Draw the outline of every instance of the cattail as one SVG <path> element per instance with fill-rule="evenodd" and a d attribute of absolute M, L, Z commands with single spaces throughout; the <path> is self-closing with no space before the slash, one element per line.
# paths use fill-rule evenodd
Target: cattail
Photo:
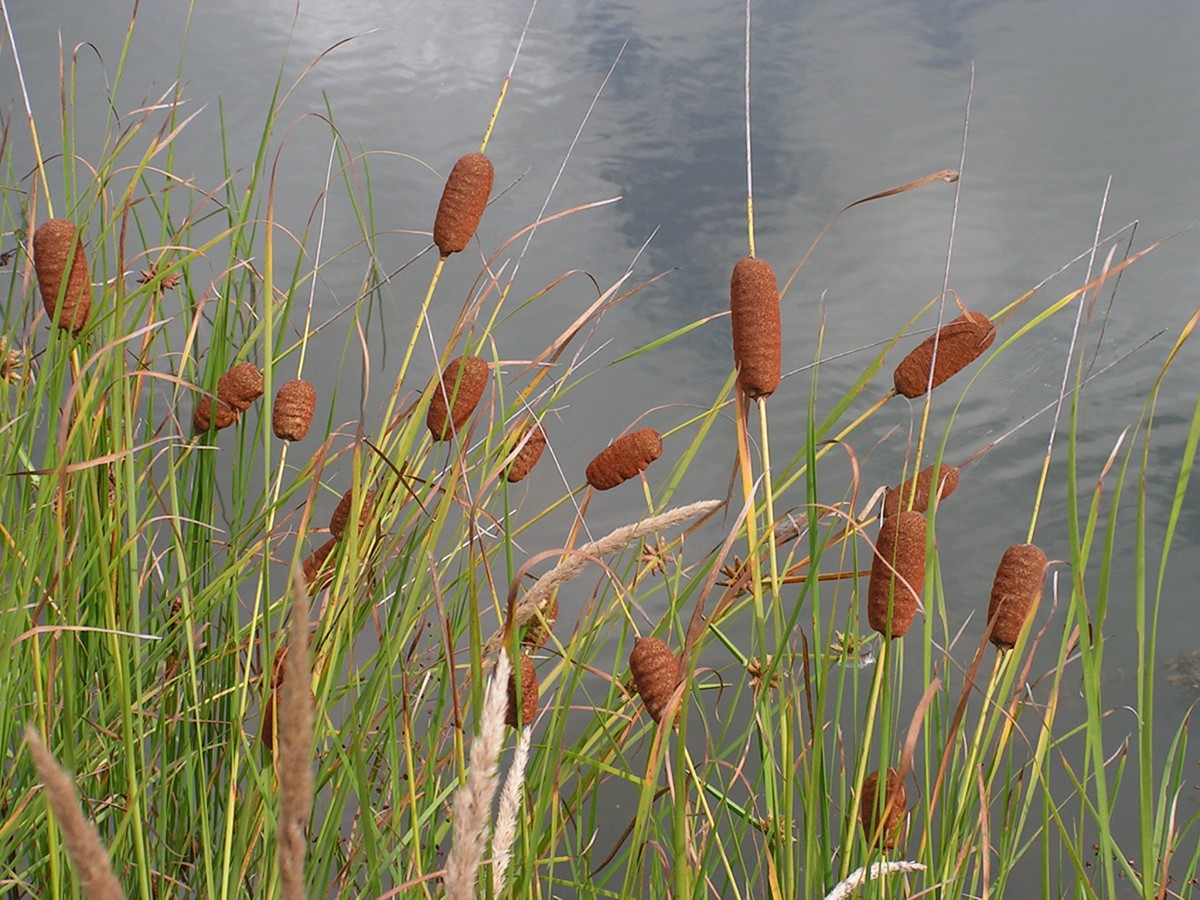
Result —
<path fill-rule="evenodd" d="M 868 620 L 871 627 L 886 637 L 902 638 L 911 626 L 924 580 L 926 553 L 926 521 L 923 514 L 915 511 L 906 511 L 884 520 L 877 539 L 868 588 Z"/>
<path fill-rule="evenodd" d="M 922 396 L 931 387 L 935 388 L 979 357 L 994 341 L 996 329 L 986 315 L 981 312 L 972 311 L 954 319 L 913 349 L 898 365 L 894 373 L 894 384 L 896 392 L 910 398 Z M 934 358 L 934 345 L 936 339 L 937 343 L 936 362 Z M 930 376 L 932 366 L 932 382 Z"/>
<path fill-rule="evenodd" d="M 245 362 L 230 369 L 218 379 L 217 390 L 219 399 L 239 412 L 245 411 L 251 404 L 262 396 L 264 391 L 264 382 L 262 372 L 252 362 Z"/>
<path fill-rule="evenodd" d="M 482 153 L 471 153 L 459 158 L 447 179 L 439 205 L 433 231 L 434 241 L 444 258 L 465 248 L 476 231 L 488 201 L 494 179 L 494 168 L 490 160 Z"/>
<path fill-rule="evenodd" d="M 335 540 L 342 540 L 351 514 L 353 503 L 353 487 L 343 495 L 343 496 L 331 517 L 329 524 L 329 530 Z M 360 529 L 370 521 L 376 491 L 372 489 L 367 491 L 363 498 L 359 520 Z"/>
<path fill-rule="evenodd" d="M 860 807 L 860 821 L 868 841 L 872 843 L 881 835 L 883 848 L 890 850 L 903 838 L 907 799 L 905 786 L 896 769 L 888 767 L 885 780 L 885 797 L 878 798 L 879 771 L 871 772 L 863 782 Z"/>
<path fill-rule="evenodd" d="M 1014 647 L 1035 604 L 1040 600 L 1047 568 L 1047 556 L 1034 544 L 1017 544 L 1009 547 L 1004 553 L 995 575 L 989 603 L 988 620 L 994 622 L 990 641 L 1001 649 L 1010 649 Z"/>
<path fill-rule="evenodd" d="M 536 716 L 538 705 L 538 683 L 533 662 L 529 655 L 522 653 L 520 657 L 520 686 L 521 694 L 519 703 L 517 697 L 517 681 L 515 668 L 509 681 L 508 694 L 508 704 L 506 714 L 506 722 L 510 727 L 518 728 L 530 725 Z M 519 725 L 517 719 L 517 711 L 519 707 L 521 717 Z"/>
<path fill-rule="evenodd" d="M 776 278 L 772 268 L 765 260 L 744 256 L 734 266 L 730 285 L 732 337 L 735 365 L 738 369 L 738 384 L 750 399 L 769 397 L 780 384 L 782 345 L 780 308 Z"/>
<path fill-rule="evenodd" d="M 522 639 L 524 645 L 538 649 L 544 646 L 550 635 L 557 617 L 559 608 L 556 595 L 547 606 L 534 612 L 533 616 L 527 622 Z"/>
<path fill-rule="evenodd" d="M 608 490 L 639 474 L 661 455 L 663 448 L 660 434 L 654 428 L 643 428 L 619 437 L 595 457 L 589 464 L 586 471 L 586 479 L 595 490 Z"/>
<path fill-rule="evenodd" d="M 510 465 L 506 476 L 507 482 L 516 483 L 524 479 L 538 462 L 546 446 L 546 435 L 540 423 L 534 423 L 526 429 L 512 446 L 516 446 L 523 438 L 526 442 L 517 453 Z"/>
<path fill-rule="evenodd" d="M 911 501 L 913 511 L 924 513 L 929 508 L 934 478 L 934 466 L 929 466 L 897 487 L 889 488 L 884 496 L 883 511 L 884 518 L 893 516 Z M 937 498 L 940 502 L 951 495 L 957 488 L 959 481 L 959 469 L 944 463 L 940 468 L 939 483 Z M 916 487 L 914 496 L 914 479 Z"/>
<path fill-rule="evenodd" d="M 311 588 L 320 581 L 328 578 L 328 573 L 324 572 L 326 562 L 332 551 L 338 542 L 338 538 L 330 538 L 307 556 L 302 562 L 302 571 L 306 584 Z"/>
<path fill-rule="evenodd" d="M 656 722 L 660 722 L 680 678 L 679 662 L 665 642 L 655 637 L 641 637 L 636 640 L 630 656 L 630 667 L 636 689 L 652 719 Z"/>
<path fill-rule="evenodd" d="M 435 440 L 447 440 L 462 429 L 480 401 L 486 387 L 489 375 L 489 367 L 486 361 L 477 356 L 467 355 L 450 361 L 443 372 L 439 382 L 435 383 L 427 415 L 427 425 Z"/>
<path fill-rule="evenodd" d="M 300 379 L 287 382 L 279 388 L 274 401 L 272 415 L 272 425 L 274 433 L 280 439 L 294 441 L 302 440 L 307 434 L 315 410 L 316 396 L 315 387 L 307 380 Z"/>
<path fill-rule="evenodd" d="M 84 328 L 90 315 L 91 301 L 91 285 L 85 252 L 81 241 L 76 241 L 76 228 L 71 222 L 61 219 L 53 219 L 45 222 L 36 229 L 33 238 L 34 263 L 39 288 L 47 313 L 59 328 L 77 333 Z M 68 275 L 67 262 L 73 251 L 73 258 Z M 64 292 L 63 286 L 64 274 L 67 282 Z"/>
<path fill-rule="evenodd" d="M 213 424 L 218 431 L 232 425 L 237 421 L 237 411 L 220 400 L 215 400 L 207 395 L 203 395 L 197 403 L 193 412 L 193 429 L 196 434 L 206 433 Z"/>

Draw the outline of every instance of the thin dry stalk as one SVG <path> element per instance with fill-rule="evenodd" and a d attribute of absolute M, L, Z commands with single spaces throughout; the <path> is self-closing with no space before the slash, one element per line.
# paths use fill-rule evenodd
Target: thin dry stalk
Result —
<path fill-rule="evenodd" d="M 303 900 L 305 893 L 304 865 L 306 848 L 305 829 L 312 812 L 313 786 L 311 763 L 313 736 L 313 711 L 310 691 L 311 671 L 308 643 L 309 599 L 302 572 L 294 566 L 291 577 L 292 615 L 289 660 L 290 677 L 284 679 L 280 687 L 281 695 L 278 712 L 278 772 L 280 808 L 277 836 L 280 874 L 283 900 Z"/>
<path fill-rule="evenodd" d="M 695 502 L 617 529 L 599 540 L 584 544 L 578 550 L 570 551 L 564 560 L 538 579 L 529 589 L 516 607 L 510 628 L 522 627 L 557 589 L 580 574 L 589 561 L 607 556 L 624 548 L 634 541 L 652 533 L 704 515 L 719 507 L 723 501 L 713 499 Z M 504 643 L 506 631 L 502 628 L 491 636 L 484 648 L 484 658 L 492 658 Z M 519 581 L 520 575 L 513 582 Z"/>
<path fill-rule="evenodd" d="M 492 845 L 493 896 L 502 897 L 505 888 L 507 871 L 511 861 L 513 844 L 515 840 L 518 817 L 520 812 L 524 780 L 531 742 L 532 728 L 526 727 L 521 730 L 513 758 L 501 793 Z"/>
<path fill-rule="evenodd" d="M 25 737 L 35 769 L 44 786 L 52 814 L 63 833 L 67 851 L 83 894 L 90 900 L 122 900 L 125 895 L 112 870 L 108 855 L 95 828 L 83 815 L 73 781 L 58 765 L 33 726 L 29 725 L 25 730 Z"/>
<path fill-rule="evenodd" d="M 453 829 L 452 844 L 444 877 L 445 900 L 474 900 L 477 874 L 485 851 L 488 817 L 496 789 L 499 755 L 503 743 L 511 666 L 507 651 L 501 647 L 495 670 L 492 674 L 486 691 L 479 734 L 472 743 L 467 781 L 457 790 L 453 803 Z"/>

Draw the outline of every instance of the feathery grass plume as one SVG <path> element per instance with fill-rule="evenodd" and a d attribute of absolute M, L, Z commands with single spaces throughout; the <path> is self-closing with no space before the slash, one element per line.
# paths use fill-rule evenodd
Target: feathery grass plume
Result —
<path fill-rule="evenodd" d="M 329 524 L 329 530 L 335 540 L 342 540 L 347 526 L 354 502 L 353 488 L 350 488 L 343 496 L 331 517 Z M 363 527 L 369 522 L 373 509 L 373 503 L 377 492 L 373 489 L 369 489 L 363 497 L 359 519 L 359 529 Z"/>
<path fill-rule="evenodd" d="M 629 664 L 636 689 L 652 719 L 659 723 L 680 678 L 679 664 L 677 658 L 664 641 L 655 637 L 638 637 L 630 656 Z"/>
<path fill-rule="evenodd" d="M 264 381 L 262 373 L 253 362 L 245 362 L 231 368 L 218 379 L 217 393 L 220 400 L 239 412 L 243 412 L 264 394 Z"/>
<path fill-rule="evenodd" d="M 313 796 L 312 756 L 313 734 L 313 700 L 308 643 L 309 600 L 302 573 L 294 566 L 289 580 L 292 603 L 292 620 L 287 654 L 291 677 L 282 677 L 275 690 L 280 694 L 278 708 L 278 776 L 280 807 L 277 835 L 279 866 L 283 900 L 302 900 L 305 896 L 304 864 L 306 849 L 305 830 L 312 812 Z"/>
<path fill-rule="evenodd" d="M 120 900 L 125 896 L 113 872 L 108 855 L 94 826 L 86 820 L 80 807 L 74 784 L 68 775 L 60 768 L 32 725 L 26 725 L 25 738 L 35 770 L 43 783 L 50 809 L 63 834 L 67 851 L 83 894 L 89 900 Z"/>
<path fill-rule="evenodd" d="M 538 462 L 546 446 L 546 436 L 541 424 L 535 422 L 525 429 L 518 438 L 511 446 L 517 446 L 523 439 L 525 442 L 509 466 L 506 478 L 509 483 L 518 483 L 526 477 Z"/>
<path fill-rule="evenodd" d="M 331 537 L 308 555 L 303 561 L 301 565 L 306 584 L 311 591 L 319 581 L 328 579 L 330 573 L 326 571 L 326 561 L 337 544 L 339 539 Z"/>
<path fill-rule="evenodd" d="M 508 704 L 506 712 L 506 724 L 515 729 L 531 725 L 537 713 L 539 696 L 538 682 L 533 661 L 528 654 L 522 653 L 519 658 L 521 684 L 519 701 L 517 694 L 517 671 L 515 667 L 509 680 L 508 693 Z M 520 718 L 518 723 L 518 709 Z"/>
<path fill-rule="evenodd" d="M 901 485 L 887 489 L 883 504 L 883 517 L 893 516 L 911 501 L 913 511 L 924 513 L 928 510 L 931 498 L 935 466 L 931 465 L 918 473 L 915 477 L 905 480 Z M 953 466 L 941 464 L 937 497 L 939 502 L 950 496 L 957 488 L 959 481 L 959 469 Z"/>
<path fill-rule="evenodd" d="M 904 511 L 883 521 L 876 543 L 868 587 L 868 620 L 871 628 L 887 637 L 899 638 L 905 635 L 911 626 L 924 580 L 926 556 L 926 522 L 924 514 L 914 511 Z"/>
<path fill-rule="evenodd" d="M 501 646 L 496 664 L 485 693 L 479 733 L 472 742 L 467 780 L 456 792 L 452 806 L 452 842 L 444 877 L 445 900 L 474 900 L 476 879 L 485 848 L 488 819 L 496 789 L 498 763 L 504 736 L 506 710 L 508 706 L 508 685 L 512 670 L 507 650 Z"/>
<path fill-rule="evenodd" d="M 275 436 L 283 440 L 298 441 L 305 437 L 310 427 L 316 404 L 316 389 L 308 380 L 298 379 L 284 383 L 277 392 L 273 403 L 272 426 Z"/>
<path fill-rule="evenodd" d="M 494 179 L 494 166 L 485 154 L 477 152 L 464 155 L 455 164 L 446 181 L 435 219 L 433 237 L 443 259 L 464 249 L 476 232 L 491 193 Z"/>
<path fill-rule="evenodd" d="M 577 552 L 567 554 L 562 561 L 536 581 L 518 603 L 511 627 L 520 627 L 527 623 L 557 589 L 580 574 L 591 559 L 601 559 L 628 546 L 632 542 L 652 533 L 699 517 L 711 512 L 721 506 L 722 501 L 711 499 L 691 503 L 616 529 L 602 538 L 582 545 Z M 485 645 L 482 655 L 489 658 L 498 652 L 505 639 L 505 632 L 502 628 L 494 632 Z"/>
<path fill-rule="evenodd" d="M 892 850 L 899 841 L 903 841 L 907 799 L 905 786 L 896 768 L 887 768 L 885 782 L 885 796 L 879 797 L 879 771 L 871 772 L 863 782 L 860 805 L 860 819 L 867 841 L 873 844 L 881 833 L 883 849 Z"/>
<path fill-rule="evenodd" d="M 549 638 L 558 615 L 559 607 L 556 595 L 544 609 L 537 610 L 528 623 L 522 636 L 522 644 L 537 649 L 543 647 Z"/>
<path fill-rule="evenodd" d="M 238 413 L 226 403 L 219 400 L 215 400 L 206 394 L 199 399 L 194 408 L 192 421 L 194 434 L 202 434 L 208 432 L 213 425 L 218 430 L 229 427 L 237 421 Z"/>
<path fill-rule="evenodd" d="M 478 404 L 487 386 L 490 368 L 485 360 L 477 356 L 465 355 L 448 363 L 439 381 L 434 384 L 426 422 L 434 440 L 439 441 L 448 440 L 464 426 Z"/>
<path fill-rule="evenodd" d="M 532 732 L 531 728 L 523 728 L 520 733 L 514 755 L 501 791 L 492 843 L 492 869 L 493 897 L 500 897 L 504 895 L 507 871 L 510 864 L 520 810 L 525 772 L 528 761 Z"/>
<path fill-rule="evenodd" d="M 590 462 L 586 470 L 586 480 L 594 488 L 601 491 L 613 488 L 642 472 L 661 455 L 663 448 L 661 437 L 655 429 L 647 427 L 621 436 L 616 439 Z"/>
<path fill-rule="evenodd" d="M 72 223 L 63 219 L 52 219 L 45 222 L 35 230 L 33 237 L 34 264 L 40 293 L 47 313 L 59 328 L 77 333 L 85 327 L 90 316 L 91 302 L 91 283 L 85 252 Z M 68 275 L 67 269 L 68 257 L 73 257 Z M 63 286 L 64 274 L 66 278 L 65 292 Z"/>
<path fill-rule="evenodd" d="M 912 350 L 900 363 L 894 371 L 894 386 L 897 393 L 909 398 L 921 397 L 931 388 L 935 388 L 963 369 L 981 355 L 994 341 L 997 329 L 983 312 L 971 311 L 952 320 Z M 936 361 L 934 357 L 935 339 L 937 343 Z"/>
<path fill-rule="evenodd" d="M 738 369 L 738 383 L 745 394 L 752 399 L 769 397 L 780 385 L 782 345 L 780 306 L 776 278 L 772 268 L 766 261 L 748 256 L 738 260 L 734 267 L 730 283 L 732 340 L 735 365 Z"/>
<path fill-rule="evenodd" d="M 995 622 L 990 639 L 1000 649 L 1012 649 L 1018 641 L 1021 631 L 1033 608 L 1041 596 L 1047 569 L 1047 558 L 1044 552 L 1034 544 L 1011 545 L 1005 552 L 996 572 L 989 601 L 988 620 Z"/>
<path fill-rule="evenodd" d="M 825 896 L 824 900 L 849 900 L 865 882 L 877 879 L 888 874 L 909 874 L 926 871 L 926 865 L 913 861 L 885 861 L 873 863 L 868 867 L 860 867 L 839 883 Z"/>

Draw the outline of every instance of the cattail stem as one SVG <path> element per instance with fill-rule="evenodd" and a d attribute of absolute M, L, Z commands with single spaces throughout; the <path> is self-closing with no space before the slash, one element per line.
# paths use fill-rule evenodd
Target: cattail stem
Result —
<path fill-rule="evenodd" d="M 868 763 L 880 696 L 887 671 L 892 640 L 885 639 L 881 641 L 880 652 L 873 675 L 870 693 L 866 710 L 863 736 L 859 746 L 859 752 L 852 795 L 859 798 L 866 778 Z M 846 828 L 842 846 L 846 852 L 852 845 L 854 828 L 856 827 L 856 817 L 852 815 L 846 817 Z M 849 868 L 853 853 L 843 852 L 839 879 L 845 879 L 849 872 Z M 881 762 L 881 770 L 885 768 Z"/>

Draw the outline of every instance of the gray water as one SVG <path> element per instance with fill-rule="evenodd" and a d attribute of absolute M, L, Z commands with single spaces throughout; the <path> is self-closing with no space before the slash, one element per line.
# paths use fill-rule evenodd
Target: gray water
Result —
<path fill-rule="evenodd" d="M 774 1 L 754 4 L 752 97 L 757 251 L 786 278 L 832 213 L 858 198 L 960 164 L 968 96 L 974 79 L 949 282 L 971 308 L 994 312 L 1089 247 L 1103 203 L 1105 233 L 1138 219 L 1137 247 L 1189 226 L 1200 210 L 1200 4 L 1189 2 L 845 2 L 834 4 Z M 728 323 L 722 318 L 632 365 L 605 365 L 660 335 L 727 307 L 729 268 L 746 251 L 742 4 L 709 0 L 543 2 L 534 14 L 489 151 L 500 187 L 518 183 L 490 206 L 479 235 L 489 251 L 536 215 L 608 70 L 614 69 L 579 136 L 550 203 L 552 211 L 615 196 L 621 200 L 543 229 L 521 262 L 520 286 L 528 294 L 570 269 L 585 270 L 607 287 L 637 258 L 633 283 L 670 273 L 607 315 L 589 344 L 593 374 L 546 423 L 571 488 L 593 452 L 651 408 L 645 422 L 665 430 L 710 404 L 729 370 Z M 221 113 L 237 168 L 249 167 L 280 66 L 285 89 L 329 46 L 351 37 L 304 76 L 284 105 L 277 136 L 295 128 L 281 150 L 276 218 L 301 228 L 317 202 L 331 151 L 330 129 L 312 116 L 328 106 L 347 145 L 377 151 L 371 170 L 381 227 L 380 262 L 391 271 L 422 249 L 434 210 L 441 183 L 419 160 L 441 172 L 478 142 L 529 10 L 524 0 L 411 2 L 304 0 L 294 21 L 292 0 L 201 0 L 185 37 L 186 3 L 143 2 L 117 106 L 126 110 L 169 90 L 182 52 L 187 112 L 203 109 L 179 144 L 175 169 L 208 186 L 219 181 Z M 940 183 L 851 211 L 836 224 L 784 298 L 785 370 L 798 370 L 813 361 L 823 319 L 822 357 L 836 357 L 890 336 L 943 287 L 956 187 Z M 1181 234 L 1124 274 L 1098 357 L 1101 366 L 1165 328 L 1167 333 L 1089 388 L 1081 413 L 1082 479 L 1090 486 L 1123 427 L 1133 424 L 1174 337 L 1198 304 L 1198 230 Z M 1024 539 L 1050 423 L 1044 416 L 969 468 L 954 504 L 975 513 L 938 533 L 949 615 L 964 620 L 981 604 L 1001 549 Z M 7 4 L 37 119 L 57 120 L 58 45 L 79 52 L 83 139 L 104 120 L 104 80 L 115 68 L 132 5 L 108 1 L 16 0 Z M 1066 312 L 1006 353 L 976 382 L 951 434 L 946 457 L 960 462 L 1056 397 L 1072 330 Z M 1194 400 L 1197 350 L 1187 346 L 1160 399 L 1149 521 L 1164 519 Z M 1198 649 L 1192 615 L 1200 519 L 1189 501 L 1168 578 L 1159 648 L 1162 658 Z M 894 480 L 912 417 L 898 400 L 854 437 L 866 491 Z M 595 293 L 577 276 L 541 312 L 501 329 L 507 359 L 535 352 L 567 325 Z M 376 384 L 387 384 L 426 282 L 401 278 L 385 289 L 382 317 L 395 339 L 377 354 Z M 775 459 L 796 454 L 803 436 L 810 374 L 787 379 L 770 405 Z M 679 500 L 724 495 L 732 452 L 732 427 L 725 427 L 680 485 Z M 1127 593 L 1113 598 L 1106 658 L 1113 670 L 1112 704 L 1126 702 L 1120 679 L 1136 665 Z M 318 312 L 332 314 L 358 297 L 361 265 L 335 262 L 325 270 L 314 299 Z M 1037 536 L 1052 558 L 1067 553 L 1059 461 Z M 641 514 L 637 499 L 600 495 L 591 503 L 587 525 L 596 536 Z M 821 398 L 837 396 L 876 352 L 871 349 L 822 364 Z M 445 335 L 475 268 L 451 265 L 439 290 L 454 301 L 432 315 L 434 335 Z M 326 245 L 338 250 L 357 238 L 348 206 L 335 198 L 328 209 Z M 1011 322 L 1014 327 L 1083 282 L 1079 265 L 1035 297 Z M 1164 686 L 1158 723 L 1168 736 L 1195 697 Z M 530 509 L 560 497 L 565 485 L 544 471 L 528 485 Z M 7 43 L 0 58 L 0 100 L 21 102 Z M 334 327 L 320 341 L 315 360 L 340 358 L 344 330 Z M 357 391 L 343 391 L 337 422 L 359 415 Z M 547 546 L 557 546 L 570 510 L 540 533 Z M 422 344 L 414 373 L 430 369 L 434 350 Z M 367 422 L 385 399 L 378 386 L 368 402 Z M 19 113 L 10 139 L 28 145 Z"/>

